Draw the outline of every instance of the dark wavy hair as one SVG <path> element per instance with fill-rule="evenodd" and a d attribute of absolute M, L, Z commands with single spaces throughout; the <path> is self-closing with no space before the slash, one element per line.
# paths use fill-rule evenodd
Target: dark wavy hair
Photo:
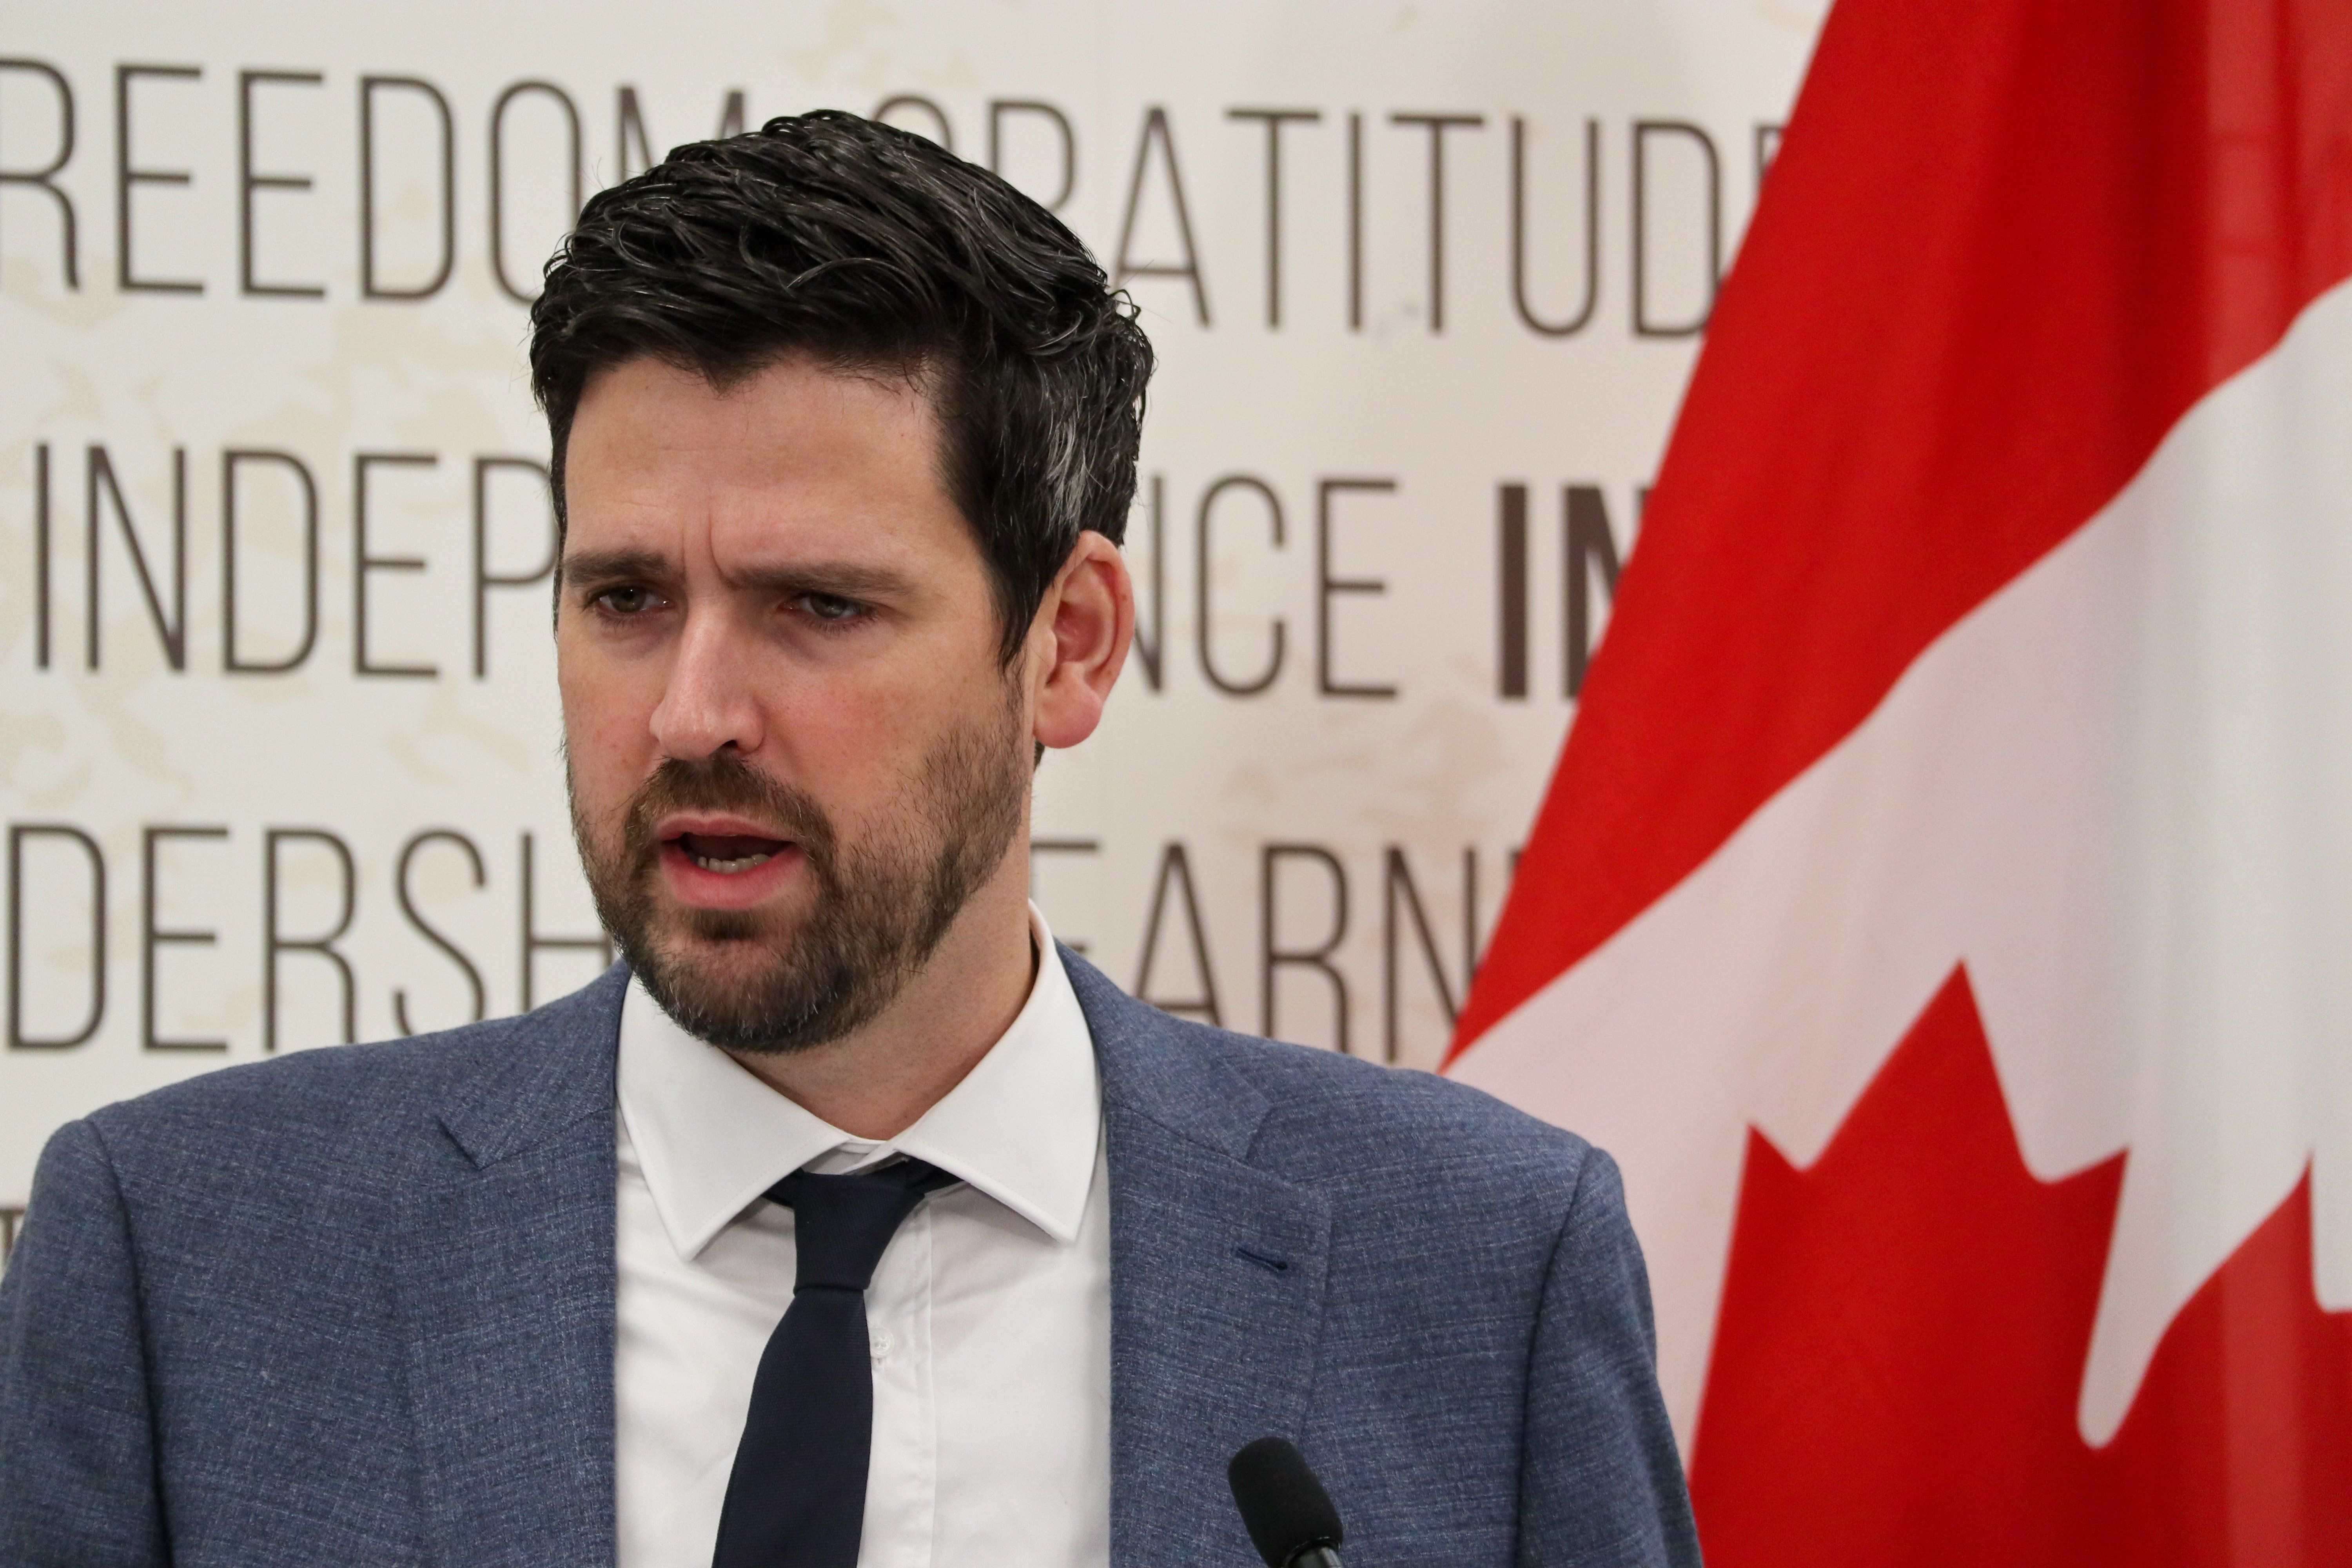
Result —
<path fill-rule="evenodd" d="M 1154 358 L 1131 306 L 1065 225 L 1003 180 L 911 133 L 836 110 L 773 119 L 755 132 L 677 147 L 652 169 L 593 196 L 549 265 L 530 320 L 532 388 L 549 420 L 559 532 L 565 526 L 564 448 L 583 389 L 597 372 L 647 355 L 729 385 L 785 357 L 907 374 L 928 394 L 942 431 L 944 482 L 977 537 L 992 581 L 1007 662 L 1016 654 L 1044 594 L 1085 530 L 1121 542 L 1133 495 L 1144 395 Z"/>

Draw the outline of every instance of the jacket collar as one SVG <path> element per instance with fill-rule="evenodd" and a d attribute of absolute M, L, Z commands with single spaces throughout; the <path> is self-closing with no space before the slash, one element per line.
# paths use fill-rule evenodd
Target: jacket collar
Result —
<path fill-rule="evenodd" d="M 587 987 L 509 1022 L 469 1078 L 436 1109 L 439 1123 L 477 1168 L 485 1168 L 529 1151 L 591 1117 L 610 1117 L 614 1102 L 618 1025 L 630 973 L 625 964 L 615 963 Z"/>
<path fill-rule="evenodd" d="M 1119 1568 L 1153 1568 L 1247 1560 L 1250 1547 L 1230 1500 L 1224 1468 L 1242 1445 L 1270 1433 L 1297 1437 L 1304 1427 L 1320 1340 L 1332 1217 L 1328 1200 L 1257 1166 L 1250 1156 L 1272 1102 L 1234 1059 L 1242 1047 L 1221 1034 L 1187 1026 L 1125 995 L 1099 973 L 1065 951 L 1064 959 L 1093 1033 L 1102 1073 L 1112 1225 L 1112 1561 Z"/>
<path fill-rule="evenodd" d="M 618 963 L 585 988 L 511 1021 L 501 1040 L 437 1110 L 439 1123 L 478 1169 L 531 1149 L 588 1117 L 609 1114 L 614 1107 L 618 1031 L 630 973 Z M 1094 1039 L 1105 1104 L 1124 1107 L 1173 1134 L 1237 1160 L 1244 1159 L 1271 1103 L 1262 1090 L 1222 1058 L 1184 1048 L 1177 1024 L 1155 1007 L 1132 1000 L 1087 961 L 1057 943 L 1055 948 Z"/>
<path fill-rule="evenodd" d="M 1245 1159 L 1270 1103 L 1263 1091 L 1221 1058 L 1190 1049 L 1178 1036 L 1181 1027 L 1159 1009 L 1129 997 L 1097 970 L 1064 948 L 1061 953 L 1095 1041 L 1106 1107 L 1123 1107 L 1171 1133 L 1237 1161 Z"/>

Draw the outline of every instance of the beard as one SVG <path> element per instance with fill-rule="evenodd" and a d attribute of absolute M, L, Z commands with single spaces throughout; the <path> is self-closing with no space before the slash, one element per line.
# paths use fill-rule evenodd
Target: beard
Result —
<path fill-rule="evenodd" d="M 1019 722 L 1018 684 L 1008 683 L 1006 704 L 942 740 L 899 786 L 901 801 L 884 824 L 861 841 L 845 844 L 817 800 L 728 750 L 698 763 L 667 758 L 625 805 L 615 832 L 600 836 L 572 788 L 573 829 L 600 918 L 649 994 L 681 1028 L 727 1050 L 774 1056 L 839 1039 L 878 1016 L 922 968 L 975 890 L 998 868 L 1024 820 L 1032 774 Z M 810 892 L 798 910 L 716 910 L 677 907 L 664 896 L 656 826 L 670 813 L 697 810 L 743 815 L 799 848 Z"/>

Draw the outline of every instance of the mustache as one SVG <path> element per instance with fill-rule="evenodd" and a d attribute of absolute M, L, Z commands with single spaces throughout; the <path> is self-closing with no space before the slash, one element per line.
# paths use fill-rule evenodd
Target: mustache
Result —
<path fill-rule="evenodd" d="M 625 847 L 632 858 L 649 861 L 658 848 L 657 826 L 663 818 L 680 810 L 740 814 L 776 829 L 778 837 L 794 841 L 815 867 L 830 865 L 837 836 L 821 806 L 806 793 L 767 774 L 733 752 L 722 751 L 698 762 L 666 758 L 632 796 L 625 816 Z"/>

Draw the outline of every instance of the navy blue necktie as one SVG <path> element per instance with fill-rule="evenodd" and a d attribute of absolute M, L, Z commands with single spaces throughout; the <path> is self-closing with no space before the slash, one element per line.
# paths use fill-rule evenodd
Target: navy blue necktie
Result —
<path fill-rule="evenodd" d="M 854 1568 L 858 1558 L 871 1445 L 873 1389 L 865 1292 L 892 1235 L 928 1194 L 958 1179 L 923 1162 L 908 1160 L 881 1169 L 843 1176 L 798 1172 L 769 1189 L 768 1198 L 795 1210 L 797 1262 L 794 1297 L 763 1352 L 723 1505 L 713 1568 Z"/>

